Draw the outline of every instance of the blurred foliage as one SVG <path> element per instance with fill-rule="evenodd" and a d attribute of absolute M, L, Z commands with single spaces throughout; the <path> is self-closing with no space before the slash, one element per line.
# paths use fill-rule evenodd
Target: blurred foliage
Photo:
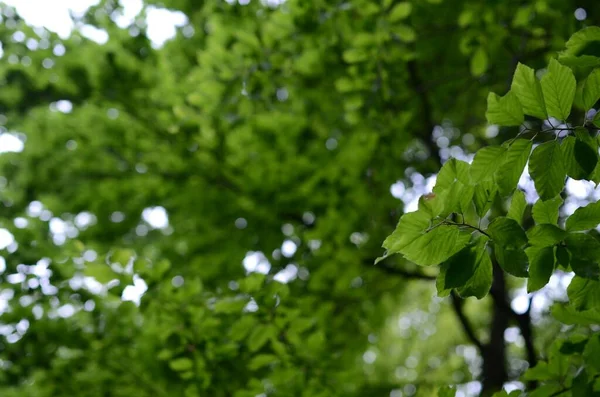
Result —
<path fill-rule="evenodd" d="M 593 1 L 538 0 L 534 1 L 389 0 L 246 2 L 182 0 L 146 1 L 147 5 L 182 11 L 189 20 L 166 45 L 156 49 L 146 35 L 142 15 L 124 29 L 112 22 L 122 10 L 117 1 L 105 0 L 76 18 L 76 26 L 90 25 L 107 32 L 109 40 L 103 45 L 86 38 L 76 29 L 67 40 L 43 29 L 29 27 L 11 8 L 1 4 L 0 132 L 18 137 L 25 144 L 22 152 L 0 154 L 0 225 L 15 237 L 2 252 L 5 262 L 0 279 L 0 296 L 5 307 L 0 319 L 0 395 L 5 396 L 218 396 L 451 396 L 453 389 L 437 389 L 450 384 L 477 392 L 483 359 L 464 331 L 449 300 L 436 297 L 435 269 L 417 267 L 403 258 L 389 258 L 374 267 L 383 240 L 392 233 L 407 201 L 417 198 L 444 161 L 514 137 L 514 129 L 502 128 L 490 135 L 485 117 L 487 92 L 507 92 L 518 61 L 540 70 L 585 23 L 571 16 L 578 6 L 587 9 L 587 21 L 597 21 L 600 11 Z M 462 308 L 479 338 L 491 338 L 494 322 L 491 299 L 463 301 Z M 543 313 L 534 323 L 535 347 L 551 363 L 562 324 Z M 522 380 L 527 363 L 522 339 L 508 343 L 508 381 Z M 121 299 L 128 286 L 148 285 L 139 305 Z M 576 323 L 577 332 L 589 336 L 599 320 L 590 314 Z M 158 227 L 141 214 L 163 208 L 169 222 Z M 405 202 L 390 194 L 390 185 L 401 181 Z M 523 279 L 506 279 L 509 294 L 522 289 Z M 559 321 L 574 314 L 567 308 L 556 306 Z M 583 356 L 593 356 L 597 339 L 591 339 Z M 543 368 L 529 378 L 544 381 Z M 567 343 L 580 343 L 573 333 Z"/>

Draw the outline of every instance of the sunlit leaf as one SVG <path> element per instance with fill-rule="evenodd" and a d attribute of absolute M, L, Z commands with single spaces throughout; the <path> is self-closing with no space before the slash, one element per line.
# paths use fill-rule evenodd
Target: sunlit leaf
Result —
<path fill-rule="evenodd" d="M 566 170 L 563 162 L 563 158 L 560 146 L 557 141 L 549 141 L 538 146 L 534 149 L 529 162 L 529 172 L 534 182 L 536 189 L 542 200 L 548 200 L 553 198 L 559 194 L 563 189 L 566 176 Z"/>
<path fill-rule="evenodd" d="M 496 93 L 489 93 L 487 100 L 487 105 L 486 118 L 490 124 L 496 124 L 502 126 L 518 126 L 522 124 L 524 120 L 524 115 L 522 106 L 514 93 L 510 92 L 503 97 L 499 97 Z"/>
<path fill-rule="evenodd" d="M 566 66 L 562 65 L 555 59 L 551 59 L 549 64 L 548 71 L 541 79 L 541 85 L 547 111 L 549 116 L 562 120 L 566 120 L 570 114 L 575 95 L 576 85 L 575 78 L 571 69 Z"/>
<path fill-rule="evenodd" d="M 546 108 L 540 82 L 535 75 L 535 71 L 527 66 L 520 63 L 518 63 L 513 78 L 511 87 L 511 91 L 515 93 L 522 105 L 524 113 L 542 120 L 547 118 Z"/>

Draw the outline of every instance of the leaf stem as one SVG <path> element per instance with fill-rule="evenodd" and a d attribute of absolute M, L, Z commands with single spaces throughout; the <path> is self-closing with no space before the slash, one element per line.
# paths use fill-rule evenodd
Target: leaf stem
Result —
<path fill-rule="evenodd" d="M 486 236 L 491 239 L 491 236 L 479 227 L 462 222 L 463 223 L 459 223 L 448 220 L 442 220 L 441 224 L 467 227 L 475 230 Z"/>

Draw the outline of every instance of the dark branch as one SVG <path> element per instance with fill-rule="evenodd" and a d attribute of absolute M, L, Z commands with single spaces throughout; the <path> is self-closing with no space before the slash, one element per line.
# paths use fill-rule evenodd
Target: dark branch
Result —
<path fill-rule="evenodd" d="M 460 322 L 466 334 L 469 339 L 479 350 L 482 355 L 484 354 L 484 346 L 479 339 L 478 339 L 467 318 L 463 311 L 463 302 L 459 296 L 452 290 L 451 295 L 453 307 Z"/>

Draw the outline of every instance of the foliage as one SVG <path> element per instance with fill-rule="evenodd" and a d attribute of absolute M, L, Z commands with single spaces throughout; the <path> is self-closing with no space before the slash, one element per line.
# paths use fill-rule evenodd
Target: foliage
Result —
<path fill-rule="evenodd" d="M 0 88 L 0 133 L 23 140 L 22 152 L 0 154 L 0 226 L 15 239 L 2 249 L 0 344 L 0 392 L 1 396 L 304 396 L 453 395 L 457 389 L 492 395 L 507 382 L 520 380 L 528 395 L 586 395 L 597 380 L 598 271 L 598 203 L 581 205 L 565 220 L 565 179 L 598 183 L 598 118 L 588 111 L 598 102 L 598 30 L 566 16 L 585 6 L 589 20 L 598 20 L 596 3 L 553 0 L 487 2 L 446 0 L 410 1 L 327 1 L 243 2 L 175 0 L 147 1 L 146 5 L 182 11 L 189 20 L 166 45 L 156 49 L 147 36 L 143 13 L 127 27 L 115 23 L 122 11 L 120 2 L 105 0 L 75 18 L 78 25 L 105 30 L 110 40 L 100 45 L 76 30 L 68 39 L 28 25 L 9 7 L 2 3 Z M 567 291 L 570 302 L 556 302 L 549 312 L 514 312 L 507 296 L 543 288 L 557 269 L 576 273 Z M 541 199 L 532 204 L 529 193 L 517 188 L 523 169 L 529 170 Z M 133 287 L 144 292 L 139 303 L 125 300 Z M 383 240 L 389 255 L 373 266 Z M 517 329 L 523 341 L 503 338 Z M 163 223 L 152 222 L 152 212 L 163 214 Z M 549 66 L 541 80 L 534 70 Z M 420 195 L 417 211 L 408 211 Z M 432 195 L 426 190 L 435 177 Z"/>
<path fill-rule="evenodd" d="M 492 287 L 494 265 L 514 276 L 527 278 L 527 292 L 538 291 L 547 284 L 555 270 L 576 273 L 567 289 L 569 302 L 562 310 L 568 310 L 573 318 L 558 317 L 568 325 L 577 324 L 581 314 L 600 316 L 600 240 L 590 231 L 600 225 L 600 201 L 576 209 L 561 226 L 557 221 L 562 192 L 565 188 L 566 177 L 600 183 L 600 164 L 598 160 L 599 136 L 592 120 L 588 118 L 588 112 L 600 98 L 600 82 L 596 76 L 598 69 L 593 69 L 587 77 L 577 82 L 571 68 L 560 63 L 560 59 L 551 59 L 543 77 L 539 81 L 533 69 L 518 63 L 510 91 L 501 98 L 492 92 L 488 98 L 487 121 L 502 126 L 522 126 L 513 138 L 498 146 L 488 146 L 477 151 L 471 164 L 454 159 L 446 162 L 439 172 L 433 194 L 422 198 L 416 211 L 403 215 L 396 229 L 383 243 L 387 255 L 400 254 L 416 264 L 441 266 L 437 281 L 438 294 L 444 296 L 454 289 L 462 297 L 484 298 Z M 526 372 L 524 380 L 543 381 L 544 385 L 529 394 L 536 395 L 564 394 L 568 391 L 574 395 L 591 395 L 600 390 L 596 381 L 600 375 L 596 360 L 597 333 L 585 335 L 575 334 L 553 344 L 548 358 Z M 520 224 L 526 204 L 517 184 L 526 164 L 540 198 L 533 204 L 533 222 L 525 228 Z M 582 119 L 570 121 L 578 83 L 580 87 Z M 524 115 L 545 119 L 549 128 L 535 129 L 524 123 Z M 600 27 L 589 27 L 575 34 L 569 43 L 580 37 L 600 37 Z M 492 213 L 490 205 L 510 200 L 510 208 Z M 588 64 L 571 58 L 569 64 L 575 67 Z M 526 256 L 522 261 L 517 257 L 524 249 Z"/>

